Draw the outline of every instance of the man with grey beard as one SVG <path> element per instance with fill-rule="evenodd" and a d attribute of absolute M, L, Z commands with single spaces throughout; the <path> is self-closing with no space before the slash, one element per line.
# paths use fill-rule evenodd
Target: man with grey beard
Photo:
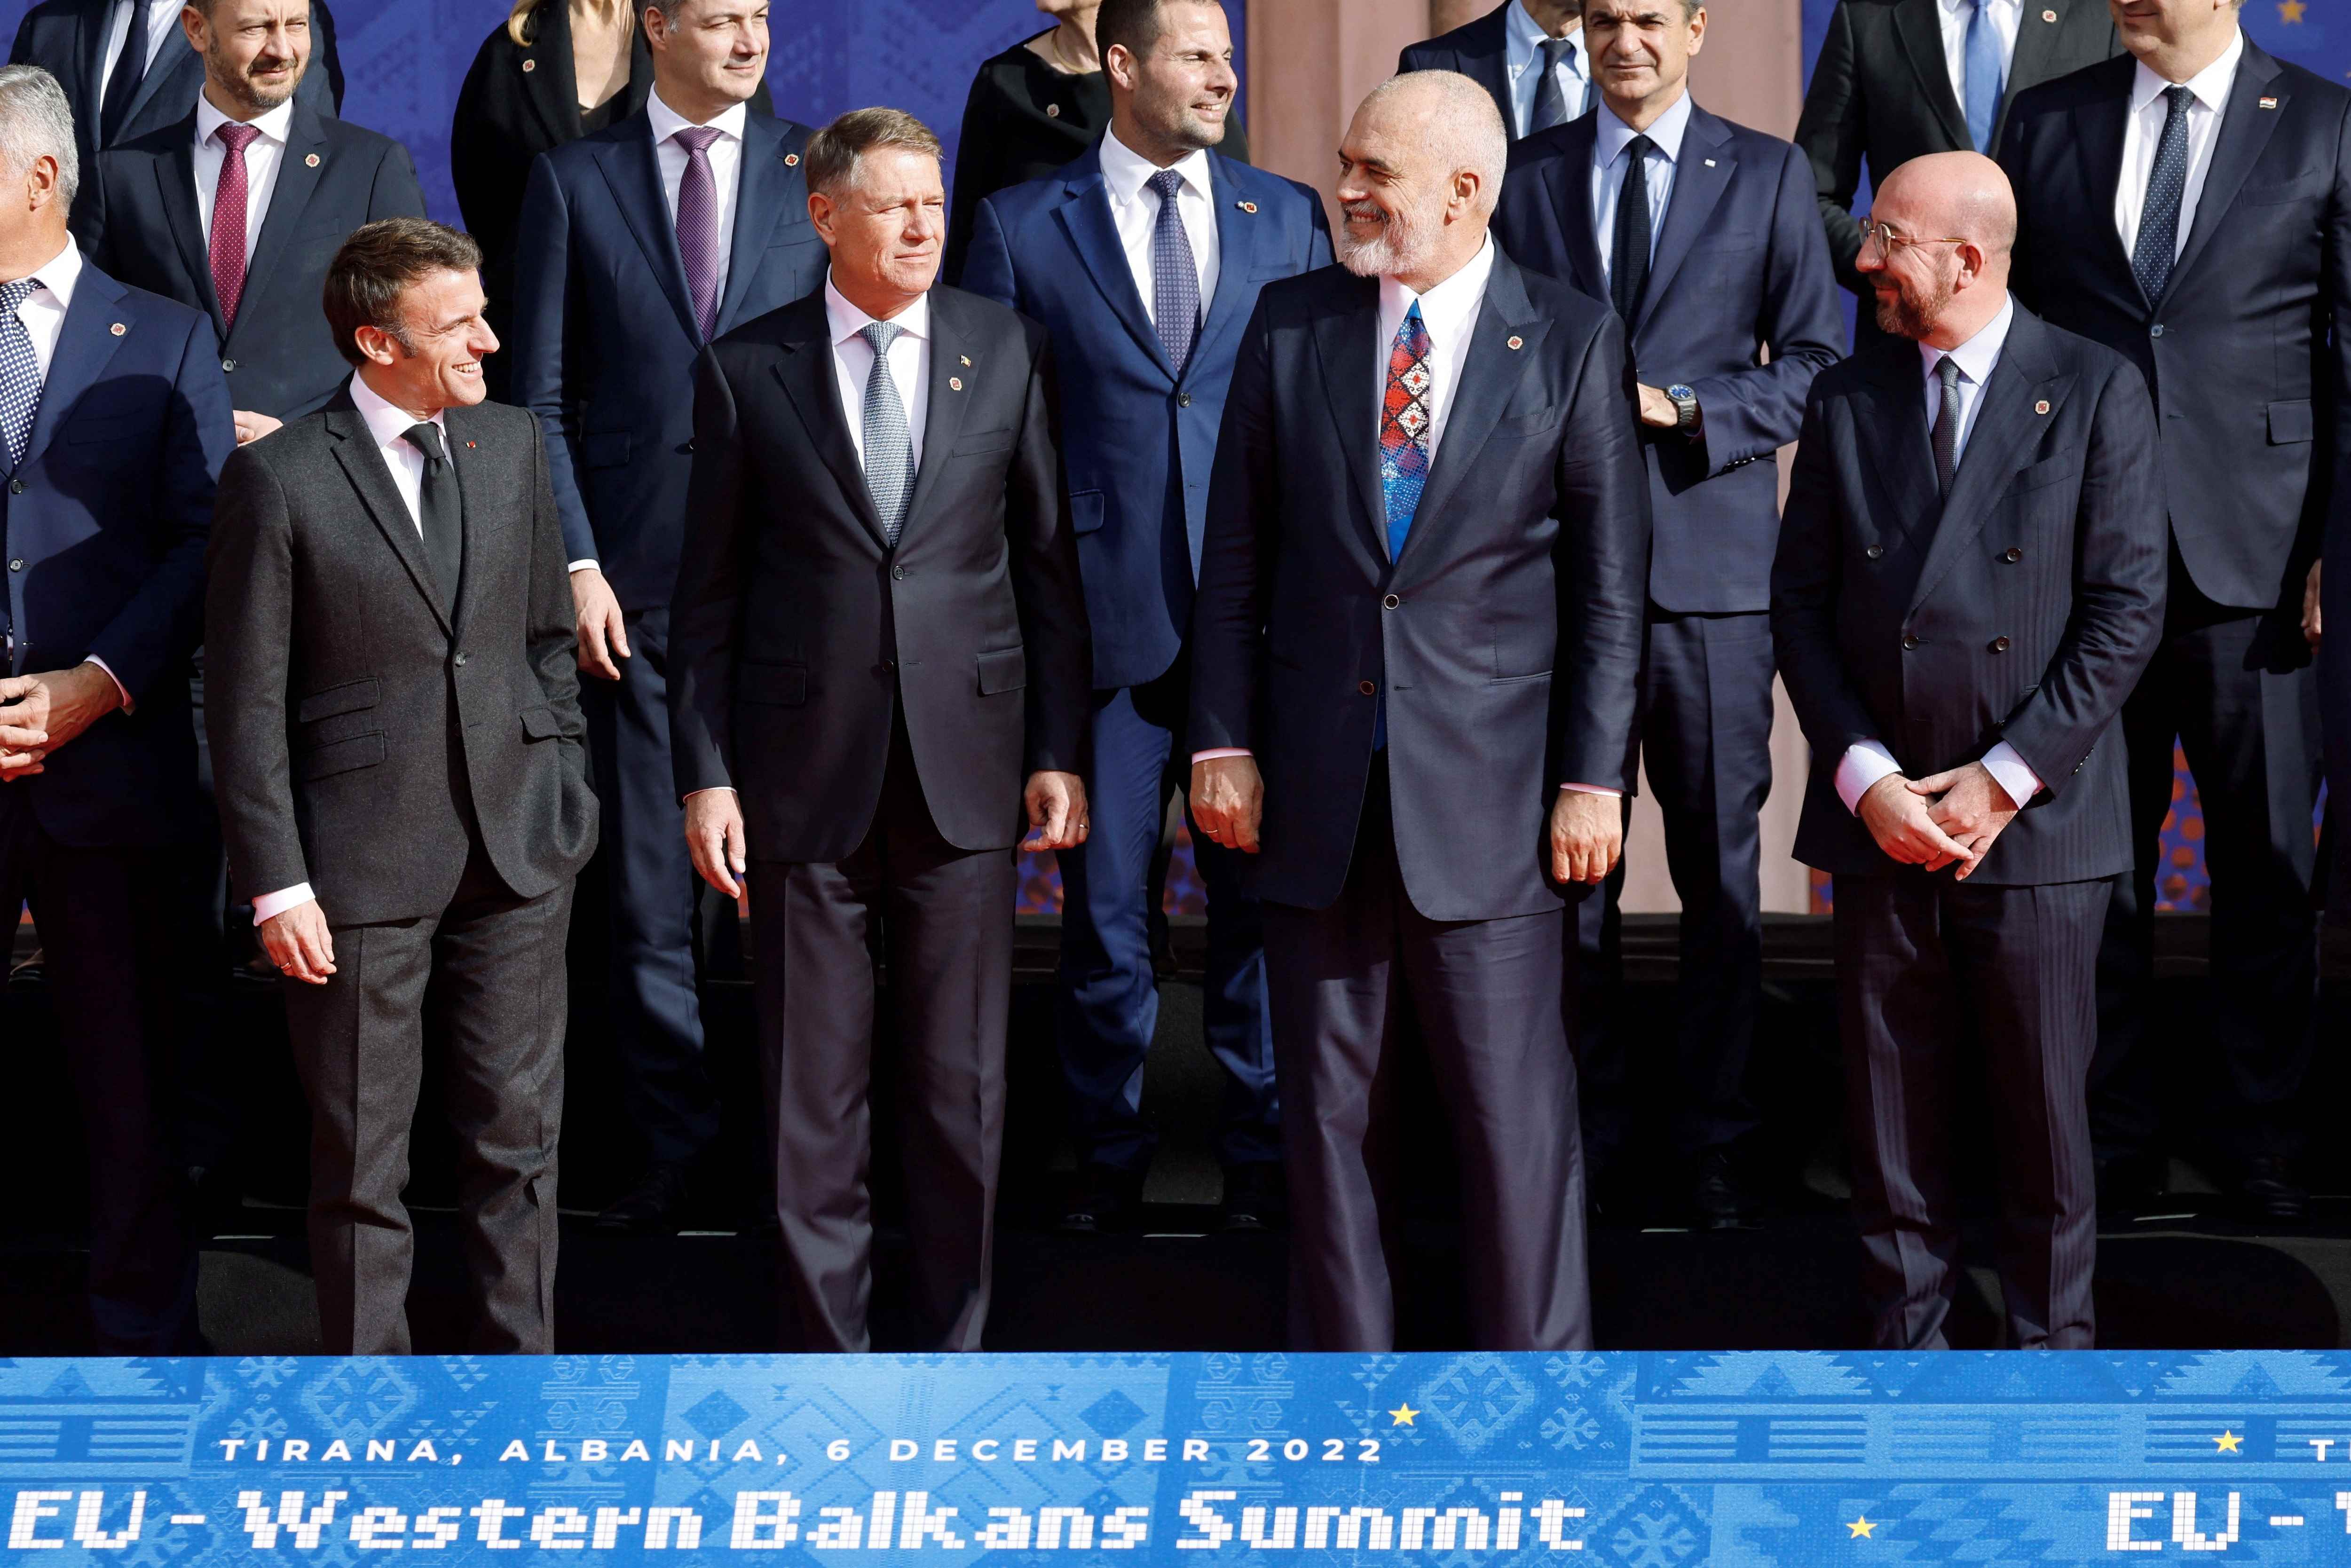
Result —
<path fill-rule="evenodd" d="M 1267 285 L 1239 355 L 1219 440 L 1193 628 L 1193 814 L 1212 840 L 1259 857 L 1270 1002 L 1293 1208 L 1291 1338 L 1299 1350 L 1385 1351 L 1395 1337 L 1377 1152 L 1397 1141 L 1392 1052 L 1416 1033 L 1431 1061 L 1461 1158 L 1470 1337 L 1480 1349 L 1567 1349 L 1591 1344 L 1575 1075 L 1561 1014 L 1564 886 L 1604 880 L 1621 852 L 1649 538 L 1646 476 L 1625 412 L 1632 382 L 1625 330 L 1614 312 L 1566 285 L 1520 270 L 1488 236 L 1509 142 L 1493 99 L 1466 75 L 1421 71 L 1390 80 L 1364 100 L 1342 146 L 1343 266 Z"/>

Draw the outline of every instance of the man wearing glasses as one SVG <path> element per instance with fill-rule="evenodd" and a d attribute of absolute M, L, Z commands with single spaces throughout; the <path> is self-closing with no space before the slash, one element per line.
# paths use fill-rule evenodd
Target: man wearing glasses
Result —
<path fill-rule="evenodd" d="M 1813 384 L 1771 582 L 1779 664 L 1815 758 L 1796 844 L 1798 858 L 1835 876 L 1834 940 L 1858 1228 L 1874 1346 L 1940 1349 L 1958 1271 L 1957 1143 L 1965 1081 L 1984 1082 L 2001 1211 L 1996 1247 L 2011 1346 L 2089 1348 L 2096 1208 L 2084 1091 L 2095 1018 L 2095 965 L 2112 880 L 2131 864 L 2125 766 L 2112 724 L 2157 643 L 2166 587 L 2153 411 L 2142 379 L 2119 354 L 2045 324 L 2015 303 L 2007 287 L 2016 209 L 2005 177 L 1988 158 L 1959 152 L 1914 160 L 1884 181 L 1856 257 L 1887 339 L 1821 374 Z"/>

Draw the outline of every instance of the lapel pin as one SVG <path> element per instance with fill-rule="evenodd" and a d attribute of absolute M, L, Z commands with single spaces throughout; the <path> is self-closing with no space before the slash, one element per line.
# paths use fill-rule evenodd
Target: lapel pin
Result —
<path fill-rule="evenodd" d="M 1049 118 L 1059 118 L 1061 112 L 1061 108 L 1058 103 L 1047 105 L 1045 112 Z"/>
<path fill-rule="evenodd" d="M 2051 412 L 2051 402 L 2046 400 L 2039 400 L 2035 405 L 2035 411 L 2037 414 L 2045 415 Z"/>
<path fill-rule="evenodd" d="M 799 153 L 788 153 L 784 161 L 788 167 L 797 167 L 800 161 Z"/>
<path fill-rule="evenodd" d="M 1709 158 L 1704 160 L 1704 166 L 1710 168 L 1716 167 L 1717 163 L 1716 160 Z"/>
<path fill-rule="evenodd" d="M 1253 202 L 1244 200 L 1237 204 L 1239 209 L 1245 213 L 1254 215 L 1259 212 L 1259 205 Z"/>
<path fill-rule="evenodd" d="M 2042 14 L 2042 19 L 2048 24 L 2054 24 L 2058 19 L 2057 13 L 2053 9 L 2045 9 Z"/>
<path fill-rule="evenodd" d="M 469 450 L 476 449 L 476 443 L 471 439 L 465 442 L 465 446 Z"/>
<path fill-rule="evenodd" d="M 1523 338 L 1515 335 L 1507 340 L 1507 347 L 1512 350 L 1520 350 L 1523 346 Z"/>
<path fill-rule="evenodd" d="M 2258 108 L 2266 110 L 2274 110 L 2278 105 L 2278 99 L 2274 97 L 2262 97 L 2258 101 Z"/>
<path fill-rule="evenodd" d="M 127 332 L 127 326 L 120 322 L 115 322 L 110 327 L 110 334 L 119 338 L 124 336 Z"/>
<path fill-rule="evenodd" d="M 314 152 L 308 155 L 305 160 L 306 166 L 312 168 L 317 168 L 320 162 L 319 155 Z"/>
<path fill-rule="evenodd" d="M 522 71 L 527 74 L 534 72 L 537 65 L 535 58 L 526 58 L 521 65 Z"/>
<path fill-rule="evenodd" d="M 948 383 L 951 390 L 959 392 L 964 390 L 962 379 L 951 377 Z"/>
<path fill-rule="evenodd" d="M 966 356 L 959 356 L 959 362 L 965 368 L 972 368 L 973 362 L 967 355 Z"/>

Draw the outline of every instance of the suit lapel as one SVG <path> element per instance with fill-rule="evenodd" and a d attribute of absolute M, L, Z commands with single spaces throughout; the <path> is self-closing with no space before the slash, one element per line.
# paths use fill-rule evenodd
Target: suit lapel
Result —
<path fill-rule="evenodd" d="M 1911 601 L 1912 612 L 1932 591 L 1959 555 L 1980 534 L 1991 506 L 2020 465 L 2018 456 L 2046 417 L 2033 412 L 2036 402 L 2046 401 L 2059 372 L 2042 350 L 2041 323 L 2019 308 L 1998 363 L 1980 395 L 1982 402 L 1975 415 Z"/>
<path fill-rule="evenodd" d="M 950 296 L 935 289 L 930 297 L 930 349 L 923 455 L 901 532 L 901 543 L 916 528 L 942 471 L 949 465 L 977 382 L 981 355 L 974 352 L 972 340 L 956 317 Z M 964 368 L 966 358 L 975 361 L 971 369 Z"/>
<path fill-rule="evenodd" d="M 775 232 L 788 221 L 795 206 L 805 214 L 806 192 L 798 163 L 786 163 L 791 153 L 780 124 L 771 119 L 754 113 L 746 115 L 742 166 L 726 285 L 716 317 L 718 331 L 724 332 L 735 325 Z"/>
<path fill-rule="evenodd" d="M 1355 486 L 1360 534 L 1375 561 L 1387 561 L 1384 502 L 1378 481 L 1378 436 L 1381 389 L 1377 338 L 1379 330 L 1379 284 L 1374 279 L 1358 279 L 1348 285 L 1354 298 L 1344 307 L 1331 309 L 1316 319 L 1314 337 L 1325 386 L 1323 403 L 1331 414 L 1346 470 Z"/>
<path fill-rule="evenodd" d="M 246 271 L 245 298 L 266 298 L 273 274 L 327 168 L 326 139 L 316 112 L 298 104 L 289 121 L 288 135 L 266 211 Z"/>
<path fill-rule="evenodd" d="M 568 5 L 541 5 L 532 13 L 538 26 L 531 45 L 527 47 L 517 67 L 520 93 L 556 146 L 579 139 L 582 132 L 570 34 Z M 631 28 L 632 41 L 635 47 L 640 29 Z"/>
<path fill-rule="evenodd" d="M 1258 272 L 1258 239 L 1270 220 L 1266 214 L 1243 211 L 1241 194 L 1220 158 L 1210 154 L 1211 188 L 1219 239 L 1217 287 L 1207 305 L 1199 338 L 1186 370 L 1211 358 L 1206 350 L 1213 336 L 1238 330 L 1245 324 L 1256 294 L 1251 283 Z"/>
<path fill-rule="evenodd" d="M 131 327 L 121 308 L 123 287 L 85 265 L 74 289 L 72 303 L 67 310 L 25 451 L 26 463 L 43 454 L 80 396 L 99 378 L 123 340 L 113 331 L 117 322 Z"/>
<path fill-rule="evenodd" d="M 478 598 L 491 574 L 481 545 L 499 532 L 487 527 L 488 518 L 528 511 L 503 481 L 505 455 L 471 408 L 452 406 L 444 412 L 444 423 L 459 486 L 464 517 L 464 560 L 454 632 L 462 635 L 472 624 Z"/>
<path fill-rule="evenodd" d="M 2277 79 L 2283 75 L 2274 61 L 2247 38 L 2216 139 L 2190 233 L 2167 283 L 2167 295 L 2177 287 L 2228 216 L 2231 206 L 2291 101 L 2291 83 Z M 2275 109 L 2259 108 L 2262 99 L 2273 99 Z"/>
<path fill-rule="evenodd" d="M 2112 90 L 2072 110 L 2075 148 L 2089 208 L 2085 219 L 2100 237 L 2095 242 L 2125 274 L 2126 298 L 2138 298 L 2138 285 L 2129 279 L 2130 257 L 2123 248 L 2112 214 L 2121 176 L 2123 146 L 2136 61 L 2126 55 L 2104 68 L 2111 71 Z"/>
<path fill-rule="evenodd" d="M 880 551 L 888 549 L 887 538 L 865 482 L 864 473 L 848 428 L 833 359 L 823 298 L 820 293 L 789 308 L 795 313 L 781 340 L 783 352 L 773 369 L 816 449 L 835 479 L 846 504 L 860 520 Z M 926 428 L 926 451 L 935 435 Z M 940 354 L 933 355 L 935 372 Z"/>
<path fill-rule="evenodd" d="M 1560 155 L 1546 172 L 1552 209 L 1561 231 L 1563 255 L 1570 260 L 1573 283 L 1591 297 L 1605 300 L 1606 291 L 1596 235 L 1593 227 L 1592 166 L 1597 134 L 1597 113 L 1588 113 L 1571 122 Z"/>
<path fill-rule="evenodd" d="M 622 216 L 646 258 L 650 269 L 687 337 L 697 344 L 702 340 L 673 223 L 667 210 L 649 121 L 640 113 L 626 122 L 618 135 L 600 147 L 598 164 Z"/>
<path fill-rule="evenodd" d="M 1100 167 L 1098 148 L 1086 153 L 1069 172 L 1066 199 L 1057 212 L 1096 287 L 1135 340 L 1174 383 L 1175 370 L 1144 308 L 1130 269 L 1110 211 L 1108 193 Z"/>
<path fill-rule="evenodd" d="M 1473 42 L 1455 50 L 1458 69 L 1486 89 L 1502 110 L 1506 131 L 1516 140 L 1519 127 L 1514 107 L 1515 97 L 1508 68 L 1508 7 L 1516 0 L 1504 0 L 1503 4 L 1473 25 Z"/>
<path fill-rule="evenodd" d="M 1727 154 L 1712 159 L 1705 155 L 1730 140 L 1719 120 L 1693 103 L 1674 172 L 1672 190 L 1635 324 L 1635 332 L 1650 319 L 1680 267 L 1702 236 L 1713 213 L 1733 176 L 1737 165 Z"/>
<path fill-rule="evenodd" d="M 1539 350 L 1551 324 L 1534 310 L 1513 263 L 1498 253 L 1468 350 L 1458 370 L 1458 384 L 1431 471 L 1398 559 L 1400 564 L 1426 557 L 1437 548 L 1427 541 L 1456 520 L 1447 502 L 1471 469 L 1531 367 L 1541 362 Z"/>
<path fill-rule="evenodd" d="M 111 0 L 84 0 L 76 15 L 76 47 L 80 93 L 70 99 L 87 110 L 78 117 L 93 149 L 98 142 L 97 115 L 89 107 L 102 105 L 104 88 L 105 45 L 110 27 Z"/>
<path fill-rule="evenodd" d="M 1913 542 L 1923 548 L 1929 543 L 1943 508 L 1925 413 L 1923 376 L 1917 347 L 1907 339 L 1889 338 L 1876 350 L 1870 372 L 1882 395 L 1864 401 L 1874 460 L 1865 472 L 1886 492 L 1887 506 L 1872 511 L 1882 518 L 1881 532 L 1889 549 Z"/>
<path fill-rule="evenodd" d="M 1908 57 L 1928 106 L 1932 110 L 1954 150 L 1973 150 L 1973 142 L 1951 82 L 1942 41 L 1939 0 L 1898 0 L 1892 11 L 1893 29 Z"/>
<path fill-rule="evenodd" d="M 195 280 L 215 329 L 217 339 L 225 343 L 229 326 L 223 320 L 212 279 L 208 243 L 194 193 L 193 118 L 188 119 L 167 156 L 151 160 L 162 212 L 188 277 Z"/>
<path fill-rule="evenodd" d="M 120 140 L 127 141 L 145 133 L 140 123 L 143 115 L 158 101 L 167 106 L 193 102 L 202 84 L 203 62 L 173 19 L 172 35 L 159 46 L 124 116 Z"/>
<path fill-rule="evenodd" d="M 439 587 L 425 556 L 418 528 L 399 494 L 363 419 L 344 397 L 328 407 L 325 416 L 326 428 L 338 439 L 334 453 L 368 513 L 408 572 L 413 583 L 444 633 L 455 631 L 444 609 Z"/>

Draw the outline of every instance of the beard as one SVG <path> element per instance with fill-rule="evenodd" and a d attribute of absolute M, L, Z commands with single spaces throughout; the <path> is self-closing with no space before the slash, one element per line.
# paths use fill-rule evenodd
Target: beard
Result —
<path fill-rule="evenodd" d="M 1938 272 L 1929 286 L 1920 289 L 1896 279 L 1895 294 L 1890 298 L 1881 294 L 1877 299 L 1876 315 L 1878 327 L 1887 333 L 1917 340 L 1924 338 L 1953 298 L 1955 278 L 1951 272 Z"/>
<path fill-rule="evenodd" d="M 227 78 L 231 94 L 244 109 L 263 112 L 276 109 L 292 98 L 305 72 L 292 58 L 271 54 L 256 57 L 243 71 L 222 68 L 217 75 Z M 260 79 L 261 72 L 287 68 L 290 71 L 283 85 L 267 83 Z"/>
<path fill-rule="evenodd" d="M 1368 240 L 1355 240 L 1351 230 L 1343 226 L 1335 237 L 1338 258 L 1345 268 L 1360 277 L 1404 277 L 1423 271 L 1436 247 L 1442 223 L 1442 206 L 1437 202 L 1419 204 L 1421 210 L 1384 211 L 1370 201 L 1343 205 L 1343 213 L 1349 220 L 1368 219 L 1381 223 L 1379 234 Z"/>

